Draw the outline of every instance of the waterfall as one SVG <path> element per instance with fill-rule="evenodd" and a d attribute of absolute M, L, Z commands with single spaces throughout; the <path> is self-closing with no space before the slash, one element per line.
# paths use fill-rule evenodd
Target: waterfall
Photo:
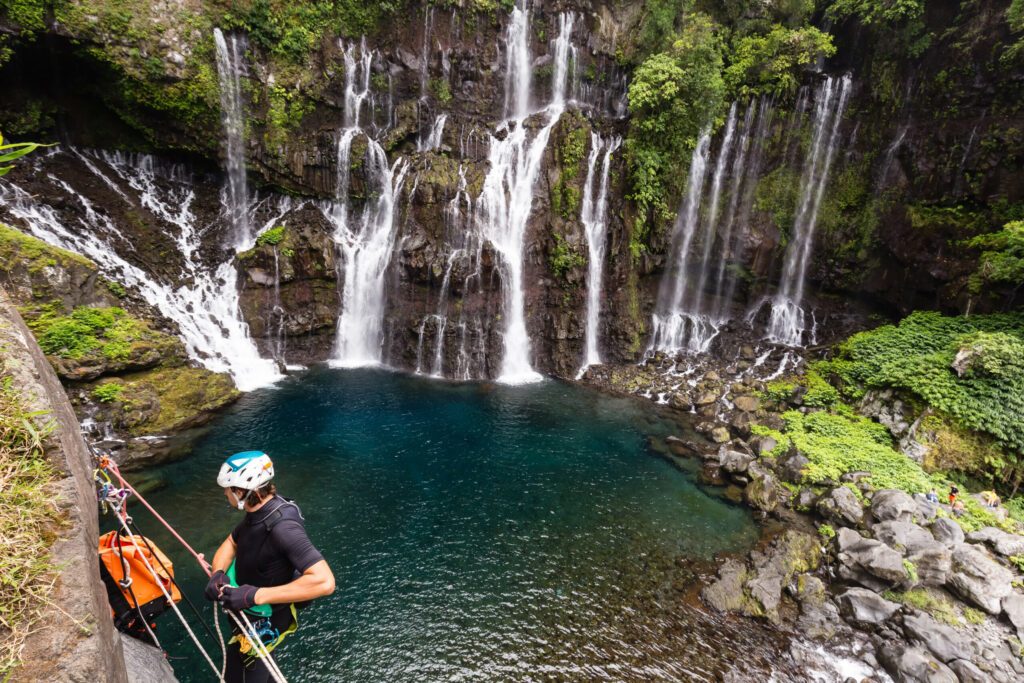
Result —
<path fill-rule="evenodd" d="M 422 152 L 434 150 L 441 146 L 443 132 L 447 117 L 447 113 L 442 113 L 437 116 L 426 139 L 420 137 L 417 141 L 417 151 Z"/>
<path fill-rule="evenodd" d="M 802 307 L 807 272 L 820 205 L 827 183 L 839 136 L 840 123 L 849 96 L 851 77 L 847 75 L 840 78 L 827 77 L 817 91 L 811 141 L 805 157 L 800 183 L 798 206 L 791 232 L 778 291 L 771 301 L 771 312 L 766 336 L 770 341 L 790 346 L 800 345 L 805 331 L 805 313 Z"/>
<path fill-rule="evenodd" d="M 236 248 L 242 249 L 250 238 L 244 135 L 245 121 L 242 100 L 241 78 L 244 73 L 244 40 L 233 34 L 227 39 L 218 27 L 214 31 L 220 103 L 225 137 L 227 182 L 222 199 L 233 229 L 233 236 Z"/>
<path fill-rule="evenodd" d="M 46 242 L 88 256 L 105 272 L 137 290 L 148 303 L 177 324 L 189 355 L 214 372 L 229 372 L 240 389 L 250 390 L 280 379 L 273 362 L 260 357 L 239 312 L 237 273 L 232 259 L 210 268 L 203 264 L 201 238 L 206 226 L 199 224 L 191 209 L 194 196 L 191 179 L 181 167 L 162 168 L 152 156 L 109 153 L 98 155 L 71 150 L 71 154 L 84 161 L 83 165 L 131 206 L 140 206 L 171 227 L 181 258 L 181 284 L 166 283 L 121 256 L 136 250 L 130 239 L 119 231 L 105 212 L 95 211 L 90 200 L 67 182 L 47 173 L 48 197 L 59 197 L 61 205 L 80 207 L 84 212 L 73 223 L 66 221 L 56 209 L 7 181 L 0 182 L 0 206 L 25 230 Z"/>
<path fill-rule="evenodd" d="M 606 248 L 607 208 L 607 192 L 611 157 L 621 144 L 621 138 L 615 136 L 606 141 L 599 134 L 592 132 L 587 174 L 580 219 L 584 225 L 588 248 L 587 311 L 584 359 L 578 377 L 582 376 L 587 367 L 601 363 L 598 340 L 601 307 L 602 279 Z M 599 157 L 601 158 L 599 180 L 597 170 Z"/>
<path fill-rule="evenodd" d="M 532 369 L 530 357 L 531 346 L 525 319 L 525 295 L 523 279 L 525 235 L 532 206 L 535 183 L 551 131 L 565 109 L 566 86 L 574 16 L 570 12 L 559 15 L 559 35 L 554 42 L 554 63 L 551 101 L 545 110 L 546 120 L 531 140 L 527 134 L 526 120 L 531 114 L 530 103 L 531 91 L 530 18 L 524 1 L 513 10 L 506 35 L 505 116 L 510 117 L 499 126 L 499 136 L 491 136 L 488 158 L 489 168 L 478 203 L 477 221 L 481 235 L 492 244 L 499 257 L 505 305 L 504 353 L 499 381 L 514 383 L 537 381 L 541 376 Z"/>
<path fill-rule="evenodd" d="M 336 343 L 331 364 L 340 367 L 354 367 L 381 363 L 382 355 L 384 306 L 386 302 L 384 278 L 393 252 L 396 233 L 395 216 L 395 199 L 400 193 L 409 166 L 400 158 L 391 166 L 381 145 L 360 128 L 361 111 L 370 91 L 370 75 L 373 56 L 363 41 L 358 61 L 353 45 L 344 50 L 346 73 L 344 127 L 338 137 L 337 156 L 336 197 L 324 212 L 334 226 L 334 240 L 341 253 L 340 268 L 341 311 L 338 322 Z M 353 207 L 349 191 L 352 143 L 360 136 L 366 139 L 367 147 L 362 169 L 366 182 L 366 199 L 362 206 Z"/>

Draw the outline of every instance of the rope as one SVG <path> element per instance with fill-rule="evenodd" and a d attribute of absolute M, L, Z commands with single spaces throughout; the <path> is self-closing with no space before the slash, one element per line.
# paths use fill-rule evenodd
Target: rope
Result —
<path fill-rule="evenodd" d="M 180 611 L 158 575 L 141 549 L 126 521 L 127 517 L 122 510 L 118 508 L 117 515 L 122 526 L 146 567 L 152 575 L 155 582 L 190 637 L 221 683 L 226 683 L 219 671 Z"/>
<path fill-rule="evenodd" d="M 166 590 L 136 542 L 134 536 L 126 523 L 123 506 L 127 493 L 132 493 L 195 559 L 208 576 L 212 574 L 212 567 L 201 554 L 194 550 L 160 514 L 121 475 L 117 466 L 110 458 L 97 454 L 91 443 L 87 443 L 90 449 L 99 461 L 98 472 L 112 471 L 121 485 L 121 491 L 113 490 L 108 476 L 101 495 L 101 502 L 111 505 L 147 567 L 153 575 L 156 582 L 191 638 L 218 678 L 223 683 L 226 670 L 227 655 L 215 608 L 215 623 L 222 650 L 222 668 L 219 673 L 212 660 L 201 644 Z M 266 666 L 276 683 L 288 683 L 283 674 L 259 636 L 257 631 L 243 611 L 240 616 L 224 607 L 224 610 L 256 649 L 259 656 Z"/>

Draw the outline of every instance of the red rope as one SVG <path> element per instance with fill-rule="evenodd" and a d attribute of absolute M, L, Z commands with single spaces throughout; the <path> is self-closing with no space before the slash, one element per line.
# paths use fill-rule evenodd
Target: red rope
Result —
<path fill-rule="evenodd" d="M 158 521 L 162 523 L 173 536 L 193 555 L 207 575 L 211 575 L 211 566 L 200 553 L 196 552 L 184 539 L 146 500 L 143 496 L 122 477 L 117 466 L 113 461 L 108 459 L 107 463 L 101 463 L 101 465 L 112 471 L 119 481 L 123 488 L 127 489 L 149 510 Z"/>

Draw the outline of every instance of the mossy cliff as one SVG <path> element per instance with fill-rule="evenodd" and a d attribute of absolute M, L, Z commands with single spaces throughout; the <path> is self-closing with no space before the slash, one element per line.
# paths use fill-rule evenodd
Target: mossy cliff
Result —
<path fill-rule="evenodd" d="M 177 331 L 121 283 L 101 277 L 96 265 L 83 257 L 48 245 L 9 227 L 0 224 L 0 259 L 4 264 L 0 285 L 9 293 L 50 362 L 66 386 L 81 417 L 95 423 L 110 423 L 117 433 L 129 439 L 125 444 L 108 444 L 125 449 L 117 454 L 129 462 L 136 457 L 160 455 L 161 451 L 152 449 L 152 442 L 134 437 L 167 435 L 204 422 L 239 395 L 229 377 L 191 366 Z"/>

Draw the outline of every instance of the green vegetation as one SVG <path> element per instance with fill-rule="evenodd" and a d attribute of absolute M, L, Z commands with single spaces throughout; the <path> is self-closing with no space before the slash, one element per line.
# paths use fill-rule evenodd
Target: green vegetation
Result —
<path fill-rule="evenodd" d="M 911 584 L 917 584 L 919 579 L 916 565 L 911 561 L 907 559 L 903 559 L 903 566 L 907 574 L 907 576 Z"/>
<path fill-rule="evenodd" d="M 940 622 L 953 626 L 961 626 L 962 622 L 955 605 L 947 596 L 927 588 L 914 588 L 906 591 L 897 591 L 891 590 L 883 592 L 883 597 L 888 600 L 900 603 L 927 613 Z"/>
<path fill-rule="evenodd" d="M 119 400 L 121 395 L 124 390 L 124 385 L 117 381 L 109 381 L 101 384 L 92 390 L 91 395 L 94 399 L 102 403 L 108 403 Z"/>
<path fill-rule="evenodd" d="M 1006 224 L 1001 231 L 977 236 L 968 241 L 968 245 L 982 250 L 977 271 L 971 277 L 969 281 L 970 290 L 976 294 L 980 292 L 988 285 L 999 284 L 1012 285 L 1015 290 L 1024 284 L 1024 221 L 1013 221 Z"/>
<path fill-rule="evenodd" d="M 924 0 L 837 0 L 829 8 L 827 12 L 828 16 L 834 19 L 841 20 L 849 18 L 855 18 L 865 25 L 884 24 L 891 24 L 903 22 L 921 17 L 924 12 Z"/>
<path fill-rule="evenodd" d="M 199 424 L 210 412 L 218 410 L 236 399 L 240 396 L 229 374 L 211 372 L 203 368 L 181 366 L 177 367 L 165 367 L 124 376 L 119 380 L 122 387 L 110 404 L 116 413 L 113 419 L 116 426 L 136 436 L 170 433 Z M 108 382 L 95 386 L 93 393 L 109 385 Z"/>
<path fill-rule="evenodd" d="M 27 405 L 21 392 L 13 386 L 12 377 L 0 378 L 0 491 L 0 524 L 4 537 L 4 551 L 0 561 L 0 620 L 4 632 L 0 644 L 0 680 L 8 680 L 18 666 L 25 637 L 33 630 L 41 606 L 47 604 L 52 585 L 51 574 L 55 571 L 48 551 L 62 520 L 58 507 L 52 503 L 57 490 L 53 485 L 58 475 L 46 458 L 47 437 L 53 427 L 45 413 L 35 412 Z"/>
<path fill-rule="evenodd" d="M 692 14 L 669 50 L 652 55 L 637 67 L 628 91 L 631 118 L 629 132 L 625 144 L 630 182 L 629 198 L 636 203 L 638 211 L 630 246 L 635 259 L 644 251 L 652 230 L 658 231 L 675 216 L 670 201 L 680 193 L 686 175 L 679 172 L 680 161 L 689 158 L 702 130 L 712 126 L 719 115 L 725 95 L 725 84 L 722 77 L 723 47 L 714 22 L 706 15 Z"/>
<path fill-rule="evenodd" d="M 52 246 L 34 237 L 25 234 L 20 231 L 0 223 L 0 264 L 6 272 L 13 272 L 19 268 L 24 268 L 30 273 L 38 272 L 44 268 L 56 266 L 67 268 L 78 265 L 95 271 L 95 266 L 92 261 L 78 254 Z"/>
<path fill-rule="evenodd" d="M 855 335 L 841 345 L 836 359 L 818 365 L 819 372 L 837 377 L 847 398 L 858 399 L 870 388 L 894 388 L 906 390 L 965 428 L 990 434 L 1010 453 L 1018 455 L 1024 452 L 1024 422 L 1019 418 L 1024 412 L 1024 314 L 1007 314 L 950 318 L 933 312 L 912 313 L 898 325 L 888 325 Z M 952 366 L 959 353 L 962 377 Z"/>
<path fill-rule="evenodd" d="M 817 530 L 819 535 L 826 543 L 832 540 L 836 536 L 836 532 L 832 526 L 828 524 L 820 524 Z"/>
<path fill-rule="evenodd" d="M 284 240 L 286 228 L 283 224 L 269 229 L 258 236 L 256 242 L 257 246 L 267 246 L 265 245 L 275 246 L 279 244 Z"/>
<path fill-rule="evenodd" d="M 68 316 L 49 310 L 28 323 L 37 337 L 40 347 L 48 354 L 77 361 L 86 356 L 97 356 L 113 361 L 127 360 L 137 348 L 149 348 L 155 346 L 172 346 L 176 344 L 176 340 L 151 328 L 147 323 L 130 315 L 119 307 L 76 307 Z"/>
<path fill-rule="evenodd" d="M 428 86 L 435 97 L 441 104 L 446 105 L 450 103 L 453 97 L 449 83 L 446 79 L 440 78 L 430 79 Z"/>
<path fill-rule="evenodd" d="M 14 168 L 12 162 L 34 151 L 40 147 L 50 146 L 37 143 L 5 143 L 2 133 L 0 135 L 0 177 L 5 175 Z"/>
<path fill-rule="evenodd" d="M 549 264 L 552 272 L 558 279 L 564 279 L 568 272 L 586 265 L 586 257 L 568 244 L 562 235 L 555 233 L 553 235 L 555 245 L 549 255 Z"/>
<path fill-rule="evenodd" d="M 724 73 L 725 83 L 732 94 L 742 96 L 792 92 L 799 86 L 801 72 L 820 58 L 828 58 L 836 52 L 830 35 L 810 26 L 794 29 L 776 24 L 766 34 L 752 34 L 740 36 L 734 40 L 730 56 L 730 63 Z"/>
<path fill-rule="evenodd" d="M 578 215 L 581 200 L 580 179 L 583 161 L 586 155 L 589 129 L 579 117 L 574 116 L 567 122 L 572 128 L 565 136 L 557 149 L 557 155 L 560 162 L 561 171 L 557 183 L 552 187 L 552 209 L 568 220 Z"/>

